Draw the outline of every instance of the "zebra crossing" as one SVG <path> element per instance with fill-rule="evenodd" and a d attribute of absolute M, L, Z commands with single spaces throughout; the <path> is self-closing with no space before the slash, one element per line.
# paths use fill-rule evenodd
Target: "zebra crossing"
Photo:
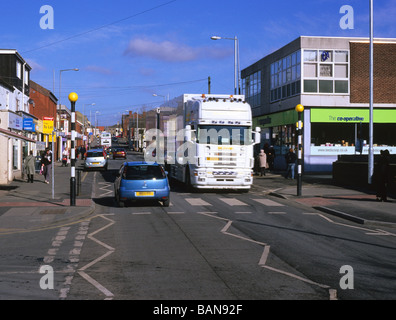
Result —
<path fill-rule="evenodd" d="M 270 199 L 253 197 L 245 197 L 241 199 L 234 197 L 220 197 L 216 196 L 212 197 L 209 196 L 204 199 L 201 197 L 193 197 L 186 195 L 173 197 L 172 196 L 169 208 L 163 208 L 169 214 L 179 214 L 190 213 L 194 211 L 192 208 L 202 209 L 202 207 L 207 208 L 209 213 L 214 210 L 229 210 L 236 214 L 250 214 L 257 211 L 269 214 L 287 214 L 280 209 L 286 205 Z M 132 215 L 146 215 L 151 214 L 151 210 L 147 210 L 141 211 L 142 208 L 137 207 L 135 208 L 132 207 Z"/>

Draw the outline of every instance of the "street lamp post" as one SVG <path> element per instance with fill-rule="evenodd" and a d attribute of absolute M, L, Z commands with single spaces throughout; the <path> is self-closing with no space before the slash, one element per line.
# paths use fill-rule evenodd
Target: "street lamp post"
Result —
<path fill-rule="evenodd" d="M 71 118 L 72 122 L 71 123 L 71 169 L 70 190 L 70 206 L 75 206 L 76 190 L 75 166 L 75 138 L 76 134 L 75 119 L 75 104 L 78 99 L 78 95 L 73 92 L 69 94 L 69 100 L 71 103 L 71 113 L 72 111 Z"/>
<path fill-rule="evenodd" d="M 297 170 L 297 196 L 301 196 L 302 192 L 302 125 L 301 116 L 304 110 L 304 109 L 303 105 L 299 104 L 298 104 L 295 109 L 297 111 L 298 115 L 298 149 Z"/>
<path fill-rule="evenodd" d="M 90 106 L 94 106 L 95 104 L 96 103 L 93 103 L 89 104 L 84 104 L 83 107 L 83 138 L 85 135 L 85 105 Z M 84 144 L 85 146 L 85 141 Z"/>
<path fill-rule="evenodd" d="M 60 121 L 61 103 L 61 82 L 62 72 L 71 71 L 79 71 L 79 69 L 77 68 L 73 68 L 71 69 L 66 69 L 60 70 L 59 74 L 59 110 L 58 108 L 59 116 L 59 121 L 57 122 L 58 126 L 57 128 L 59 131 L 60 127 Z"/>
<path fill-rule="evenodd" d="M 73 68 L 71 69 L 66 69 L 60 70 L 59 75 L 59 106 L 57 114 L 57 116 L 59 119 L 57 122 L 57 131 L 60 132 L 61 113 L 61 85 L 62 79 L 61 81 L 62 73 L 62 72 L 71 71 L 79 71 L 79 69 L 77 68 Z M 60 159 L 63 150 L 62 150 L 61 146 L 57 148 L 57 152 Z M 54 155 L 53 156 L 54 158 Z"/>
<path fill-rule="evenodd" d="M 237 37 L 231 38 L 216 36 L 212 36 L 211 39 L 214 40 L 223 40 L 221 39 L 228 40 L 233 40 L 234 42 L 234 94 L 241 94 L 240 87 L 240 79 L 239 50 L 239 41 Z"/>
<path fill-rule="evenodd" d="M 373 136 L 373 106 L 374 102 L 373 95 L 373 41 L 374 34 L 373 23 L 373 0 L 370 0 L 370 64 L 369 62 L 370 67 L 369 82 L 370 82 L 369 113 L 369 145 L 368 168 L 368 183 L 372 185 L 372 180 L 374 172 L 374 159 Z"/>

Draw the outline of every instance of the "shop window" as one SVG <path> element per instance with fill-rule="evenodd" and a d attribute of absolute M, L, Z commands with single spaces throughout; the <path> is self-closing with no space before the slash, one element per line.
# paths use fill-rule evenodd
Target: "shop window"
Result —
<path fill-rule="evenodd" d="M 335 78 L 348 78 L 348 65 L 347 65 L 337 64 L 339 65 L 335 65 L 335 68 L 334 72 Z"/>
<path fill-rule="evenodd" d="M 318 91 L 317 84 L 317 80 L 304 80 L 304 92 L 315 93 Z"/>
<path fill-rule="evenodd" d="M 333 75 L 332 69 L 332 65 L 330 64 L 321 64 L 320 67 L 320 77 L 332 77 Z"/>
<path fill-rule="evenodd" d="M 13 144 L 13 154 L 12 161 L 13 169 L 16 170 L 19 168 L 19 145 L 18 140 L 14 139 Z"/>
<path fill-rule="evenodd" d="M 338 93 L 348 93 L 348 81 L 338 80 L 336 80 L 335 83 L 335 92 Z"/>
<path fill-rule="evenodd" d="M 335 51 L 334 56 L 335 54 L 335 62 L 348 62 L 349 60 L 348 55 L 348 51 Z"/>
<path fill-rule="evenodd" d="M 333 93 L 333 81 L 324 80 L 320 80 L 319 83 L 319 92 L 324 93 Z"/>
<path fill-rule="evenodd" d="M 317 65 L 315 64 L 304 64 L 304 76 L 307 77 L 317 77 Z"/>
<path fill-rule="evenodd" d="M 316 62 L 317 60 L 317 51 L 315 50 L 305 50 L 304 53 L 304 61 L 308 62 L 308 61 L 312 62 Z"/>
<path fill-rule="evenodd" d="M 297 86 L 293 83 L 299 82 L 301 77 L 301 51 L 297 51 L 273 63 L 270 68 L 271 74 L 271 93 L 270 98 L 272 102 L 290 97 L 293 93 L 291 92 L 297 92 L 297 90 L 292 90 L 292 86 Z"/>
<path fill-rule="evenodd" d="M 349 52 L 340 50 L 303 50 L 304 62 L 303 68 L 304 74 L 303 73 L 304 81 L 304 92 L 309 93 L 314 93 L 333 94 L 338 93 L 345 94 L 349 93 Z"/>

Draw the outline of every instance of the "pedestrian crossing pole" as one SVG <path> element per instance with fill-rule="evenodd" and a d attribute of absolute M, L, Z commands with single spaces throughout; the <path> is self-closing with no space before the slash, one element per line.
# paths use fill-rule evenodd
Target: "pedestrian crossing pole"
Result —
<path fill-rule="evenodd" d="M 78 95 L 76 93 L 72 92 L 68 96 L 71 103 L 71 168 L 70 189 L 70 206 L 75 206 L 76 190 L 75 164 L 76 160 L 75 153 L 75 140 L 76 136 L 75 115 L 75 104 L 78 99 Z"/>
<path fill-rule="evenodd" d="M 297 196 L 301 196 L 302 192 L 302 123 L 301 116 L 304 110 L 304 109 L 303 105 L 299 104 L 295 108 L 298 114 L 298 149 L 297 170 Z"/>

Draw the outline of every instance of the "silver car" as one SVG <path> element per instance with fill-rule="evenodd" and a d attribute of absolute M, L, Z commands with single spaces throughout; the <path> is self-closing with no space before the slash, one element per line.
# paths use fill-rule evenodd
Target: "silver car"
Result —
<path fill-rule="evenodd" d="M 107 154 L 106 153 L 103 149 L 91 149 L 87 151 L 86 158 L 84 164 L 84 169 L 102 169 L 107 170 L 108 166 Z"/>

